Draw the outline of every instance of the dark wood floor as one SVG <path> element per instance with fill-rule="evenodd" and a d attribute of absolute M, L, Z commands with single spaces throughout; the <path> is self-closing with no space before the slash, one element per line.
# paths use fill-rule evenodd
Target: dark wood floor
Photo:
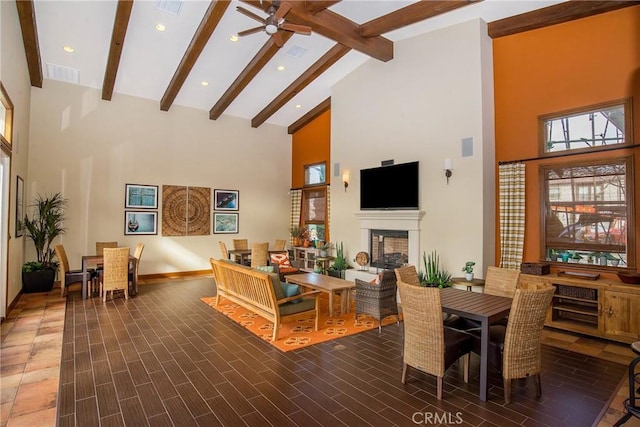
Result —
<path fill-rule="evenodd" d="M 513 426 L 589 426 L 596 419 L 625 373 L 626 366 L 543 345 L 542 399 L 536 400 L 533 381 L 513 381 L 512 404 L 504 405 L 501 378 L 494 372 L 490 378 L 490 400 L 482 403 L 478 398 L 478 357 L 472 355 L 471 382 L 464 384 L 460 368 L 455 365 L 446 374 L 444 399 L 439 403 L 435 397 L 436 378 L 411 370 L 407 385 L 400 383 L 402 356 L 402 326 L 392 325 L 384 327 L 381 335 L 375 330 L 286 353 L 281 352 L 237 325 L 200 301 L 198 297 L 215 295 L 212 278 L 141 286 L 138 295 L 126 302 L 122 297 L 104 305 L 98 298 L 82 301 L 78 292 L 71 292 L 68 300 L 63 344 L 58 415 L 59 426 L 129 425 L 276 426 L 387 426 L 434 425 Z"/>

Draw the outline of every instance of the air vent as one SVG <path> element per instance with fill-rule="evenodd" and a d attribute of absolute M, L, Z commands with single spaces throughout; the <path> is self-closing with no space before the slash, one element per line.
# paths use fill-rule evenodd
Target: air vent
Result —
<path fill-rule="evenodd" d="M 76 84 L 79 84 L 79 70 L 74 68 L 68 67 L 63 66 L 55 64 L 47 63 L 46 66 L 47 78 L 64 82 Z"/>
<path fill-rule="evenodd" d="M 299 58 L 303 56 L 307 51 L 308 50 L 300 46 L 294 45 L 286 52 L 287 55 L 292 57 Z"/>
<path fill-rule="evenodd" d="M 169 0 L 158 0 L 156 8 L 162 11 L 175 15 L 179 15 L 181 10 L 182 5 L 183 1 Z"/>

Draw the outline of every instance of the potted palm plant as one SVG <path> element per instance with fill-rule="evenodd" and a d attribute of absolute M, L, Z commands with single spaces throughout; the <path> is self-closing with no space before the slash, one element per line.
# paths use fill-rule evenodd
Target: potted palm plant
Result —
<path fill-rule="evenodd" d="M 25 215 L 24 223 L 27 236 L 33 241 L 36 251 L 37 261 L 30 261 L 23 264 L 22 271 L 23 292 L 27 293 L 40 292 L 47 292 L 52 289 L 58 264 L 54 259 L 55 253 L 53 246 L 54 239 L 65 233 L 64 222 L 64 213 L 67 202 L 60 193 L 56 193 L 46 197 L 38 195 L 30 206 L 32 210 L 32 216 Z"/>

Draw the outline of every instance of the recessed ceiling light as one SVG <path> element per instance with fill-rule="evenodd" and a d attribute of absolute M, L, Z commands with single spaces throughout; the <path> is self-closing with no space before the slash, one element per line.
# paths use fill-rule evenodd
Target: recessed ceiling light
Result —
<path fill-rule="evenodd" d="M 63 49 L 64 51 L 70 53 L 72 53 L 76 50 L 73 47 L 69 46 L 64 46 Z"/>
<path fill-rule="evenodd" d="M 155 26 L 156 30 L 162 32 L 166 30 L 166 28 L 162 23 L 161 25 L 160 23 Z"/>
<path fill-rule="evenodd" d="M 206 81 L 202 81 L 201 84 L 203 86 L 207 86 L 210 84 Z"/>
<path fill-rule="evenodd" d="M 232 34 L 231 36 L 230 34 L 229 40 L 233 42 L 237 42 L 239 39 L 238 35 L 236 34 Z"/>
<path fill-rule="evenodd" d="M 298 104 L 294 107 L 298 109 L 302 107 L 301 104 Z"/>
<path fill-rule="evenodd" d="M 277 68 L 278 71 L 283 71 L 285 70 L 285 66 L 281 65 L 280 64 Z"/>

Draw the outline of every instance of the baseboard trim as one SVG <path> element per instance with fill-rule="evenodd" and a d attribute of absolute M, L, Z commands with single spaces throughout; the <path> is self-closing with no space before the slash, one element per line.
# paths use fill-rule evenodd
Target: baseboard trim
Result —
<path fill-rule="evenodd" d="M 208 276 L 212 276 L 212 271 L 209 269 L 205 270 L 185 271 L 180 272 L 158 273 L 151 274 L 139 275 L 139 281 L 150 280 L 175 279 L 180 278 L 187 278 Z"/>

